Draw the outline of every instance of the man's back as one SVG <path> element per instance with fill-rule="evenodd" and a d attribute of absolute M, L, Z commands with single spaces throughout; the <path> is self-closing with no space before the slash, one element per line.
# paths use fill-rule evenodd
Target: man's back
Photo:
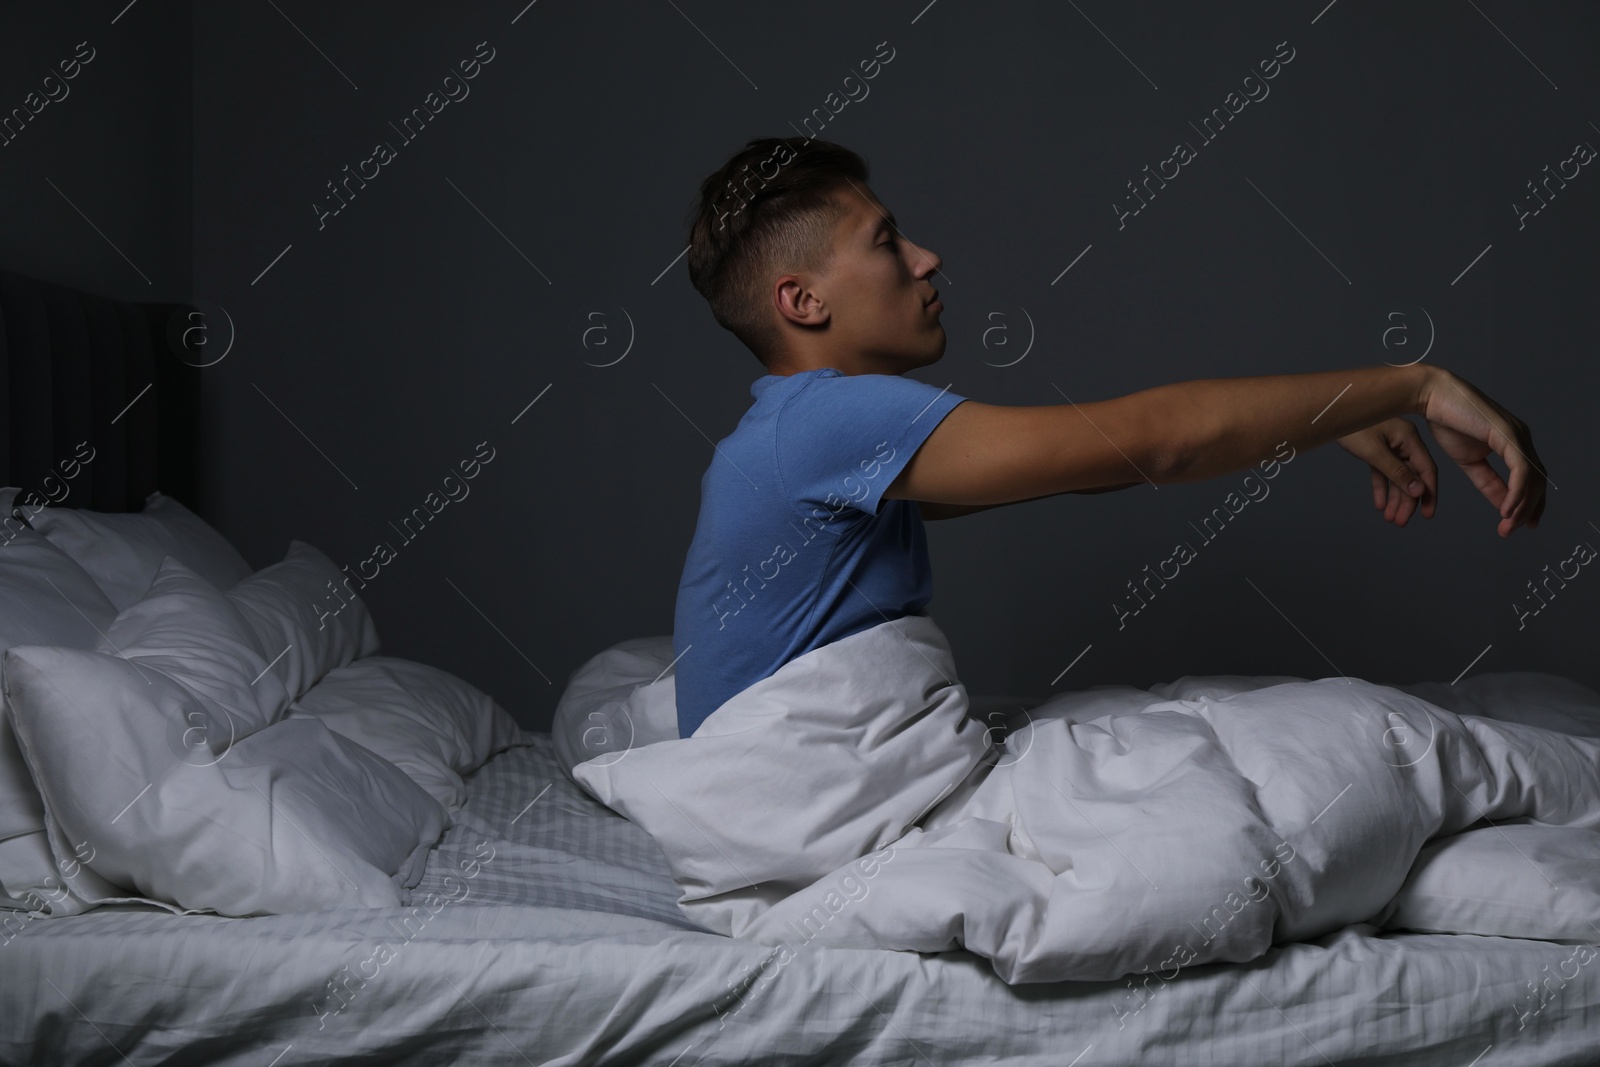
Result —
<path fill-rule="evenodd" d="M 725 700 L 807 651 L 890 619 L 923 612 L 932 592 L 925 533 L 916 501 L 883 499 L 883 493 L 942 418 L 965 398 L 903 376 L 879 374 L 846 375 L 832 368 L 763 377 L 751 385 L 755 402 L 732 433 L 719 443 L 701 484 L 701 509 L 679 587 L 674 626 L 679 734 L 687 738 Z"/>

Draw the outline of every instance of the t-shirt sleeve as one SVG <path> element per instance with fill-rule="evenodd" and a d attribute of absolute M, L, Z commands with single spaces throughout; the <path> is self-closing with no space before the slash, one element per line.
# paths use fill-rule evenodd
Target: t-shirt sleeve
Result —
<path fill-rule="evenodd" d="M 779 417 L 776 432 L 777 467 L 790 500 L 804 518 L 848 522 L 878 513 L 883 494 L 939 423 L 965 396 L 899 375 L 859 374 L 816 378 L 786 405 Z"/>

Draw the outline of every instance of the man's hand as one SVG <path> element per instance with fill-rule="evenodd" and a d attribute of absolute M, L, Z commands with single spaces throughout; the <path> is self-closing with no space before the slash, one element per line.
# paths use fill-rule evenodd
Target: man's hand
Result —
<path fill-rule="evenodd" d="M 1462 468 L 1474 485 L 1500 513 L 1499 535 L 1507 538 L 1518 525 L 1536 528 L 1544 510 L 1547 476 L 1535 449 L 1527 425 L 1459 376 L 1436 366 L 1424 385 L 1418 405 L 1442 451 Z M 1509 471 L 1509 485 L 1486 460 L 1491 452 L 1500 457 Z"/>
<path fill-rule="evenodd" d="M 1409 420 L 1397 417 L 1336 440 L 1340 446 L 1369 464 L 1375 508 L 1383 512 L 1385 520 L 1403 528 L 1419 506 L 1425 518 L 1433 518 L 1437 497 L 1437 468 L 1418 431 Z"/>
<path fill-rule="evenodd" d="M 1518 525 L 1536 529 L 1544 512 L 1545 469 L 1533 447 L 1533 436 L 1525 423 L 1457 375 L 1436 367 L 1422 394 L 1422 413 L 1439 446 L 1464 471 L 1478 490 L 1500 513 L 1499 536 L 1508 538 Z M 1500 457 L 1510 475 L 1509 485 L 1488 462 L 1490 452 Z"/>
<path fill-rule="evenodd" d="M 1440 448 L 1461 467 L 1475 486 L 1501 513 L 1498 533 L 1505 538 L 1520 524 L 1536 529 L 1544 508 L 1546 477 L 1525 424 L 1460 377 L 1436 366 L 1425 381 L 1417 406 Z M 1369 463 L 1375 507 L 1383 511 L 1385 520 L 1403 527 L 1419 506 L 1425 518 L 1433 518 L 1437 499 L 1437 468 L 1415 427 L 1405 418 L 1394 418 L 1336 440 L 1341 447 Z M 1486 460 L 1491 452 L 1501 457 L 1510 472 L 1510 486 Z"/>

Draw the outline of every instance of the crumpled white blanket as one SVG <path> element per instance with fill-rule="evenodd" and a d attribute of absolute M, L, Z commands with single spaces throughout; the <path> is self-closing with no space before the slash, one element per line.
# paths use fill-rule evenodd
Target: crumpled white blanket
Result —
<path fill-rule="evenodd" d="M 557 710 L 556 749 L 581 788 L 651 833 L 666 855 L 685 915 L 706 929 L 795 951 L 809 943 L 937 952 L 960 947 L 987 958 L 1006 983 L 1096 979 L 1258 957 L 1275 942 L 1313 938 L 1381 913 L 1402 888 L 1425 842 L 1491 821 L 1528 820 L 1585 834 L 1600 827 L 1600 740 L 1451 710 L 1406 691 L 1353 678 L 1189 677 L 1148 690 L 1114 685 L 1062 694 L 1010 718 L 1006 735 L 972 716 L 947 641 L 930 616 L 910 616 L 883 623 L 799 657 L 719 707 L 690 738 L 677 738 L 672 678 L 652 659 L 655 639 L 637 639 L 608 650 L 605 671 L 578 671 Z M 1411 688 L 1445 702 L 1450 687 L 1424 684 Z"/>

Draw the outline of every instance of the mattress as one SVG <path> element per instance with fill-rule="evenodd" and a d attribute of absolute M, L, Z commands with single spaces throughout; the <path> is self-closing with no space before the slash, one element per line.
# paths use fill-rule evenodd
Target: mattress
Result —
<path fill-rule="evenodd" d="M 1073 982 L 1011 987 L 974 956 L 809 946 L 779 967 L 777 949 L 698 931 L 679 915 L 664 858 L 650 837 L 578 790 L 559 770 L 547 733 L 497 755 L 469 779 L 468 802 L 433 851 L 405 909 L 350 909 L 248 918 L 171 914 L 145 905 L 107 906 L 65 918 L 13 918 L 0 940 L 0 1064 L 207 1063 L 286 1067 L 292 1064 L 749 1064 L 1031 1064 L 1067 1067 L 1119 1064 L 1251 1065 L 1328 1064 L 1586 1064 L 1600 1059 L 1600 967 L 1564 972 L 1571 945 L 1504 938 L 1386 933 L 1358 924 L 1312 942 L 1281 946 L 1249 964 L 1187 968 L 1172 982 Z"/>

